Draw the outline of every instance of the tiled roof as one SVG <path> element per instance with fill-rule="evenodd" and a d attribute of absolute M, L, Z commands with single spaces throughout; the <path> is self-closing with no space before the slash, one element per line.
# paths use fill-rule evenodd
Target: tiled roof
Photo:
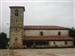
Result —
<path fill-rule="evenodd" d="M 69 28 L 58 26 L 24 26 L 24 30 L 65 30 L 69 29 Z"/>
<path fill-rule="evenodd" d="M 60 40 L 58 41 L 63 40 L 75 40 L 71 37 L 65 36 L 27 36 L 23 38 L 25 39 L 23 40 Z"/>

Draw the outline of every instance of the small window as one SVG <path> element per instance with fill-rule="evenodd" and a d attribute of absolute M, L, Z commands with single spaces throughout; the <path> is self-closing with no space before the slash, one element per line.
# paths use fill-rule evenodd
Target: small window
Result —
<path fill-rule="evenodd" d="M 65 41 L 66 46 L 67 45 L 67 41 Z"/>
<path fill-rule="evenodd" d="M 61 32 L 58 32 L 59 37 L 61 34 Z"/>
<path fill-rule="evenodd" d="M 15 12 L 15 16 L 18 16 L 18 10 L 16 8 Z"/>
<path fill-rule="evenodd" d="M 17 40 L 17 37 L 14 39 Z"/>
<path fill-rule="evenodd" d="M 40 32 L 40 35 L 43 36 L 43 32 Z"/>
<path fill-rule="evenodd" d="M 55 42 L 52 43 L 55 45 Z"/>

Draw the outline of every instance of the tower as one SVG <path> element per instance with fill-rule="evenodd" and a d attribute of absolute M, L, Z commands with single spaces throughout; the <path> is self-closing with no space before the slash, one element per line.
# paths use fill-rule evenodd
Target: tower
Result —
<path fill-rule="evenodd" d="M 10 19 L 10 37 L 9 48 L 22 48 L 22 44 L 23 32 L 23 24 L 24 12 L 25 10 L 23 6 L 11 6 L 10 9 L 11 14 Z"/>

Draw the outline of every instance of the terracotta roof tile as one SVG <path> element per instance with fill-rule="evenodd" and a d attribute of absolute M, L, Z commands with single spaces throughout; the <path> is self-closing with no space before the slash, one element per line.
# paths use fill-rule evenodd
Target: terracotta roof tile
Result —
<path fill-rule="evenodd" d="M 24 30 L 65 30 L 69 29 L 69 28 L 58 26 L 24 26 Z"/>

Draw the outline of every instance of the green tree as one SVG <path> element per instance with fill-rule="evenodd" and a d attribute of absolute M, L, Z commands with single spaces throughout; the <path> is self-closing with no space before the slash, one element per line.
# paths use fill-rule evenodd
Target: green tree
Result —
<path fill-rule="evenodd" d="M 70 28 L 69 35 L 75 39 L 75 29 L 72 28 L 71 30 Z"/>
<path fill-rule="evenodd" d="M 75 46 L 75 29 L 73 28 L 71 29 L 70 29 L 69 33 L 70 37 L 74 38 L 74 48 Z"/>
<path fill-rule="evenodd" d="M 8 43 L 8 39 L 6 33 L 2 32 L 1 34 L 0 32 L 0 49 L 5 49 L 7 47 Z"/>

